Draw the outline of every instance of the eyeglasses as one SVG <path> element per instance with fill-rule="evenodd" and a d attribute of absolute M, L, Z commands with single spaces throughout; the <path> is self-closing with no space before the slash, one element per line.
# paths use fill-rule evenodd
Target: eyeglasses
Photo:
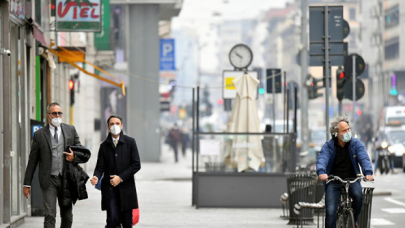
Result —
<path fill-rule="evenodd" d="M 59 116 L 63 115 L 63 112 L 53 112 L 48 114 L 52 114 L 54 116 L 60 115 Z"/>

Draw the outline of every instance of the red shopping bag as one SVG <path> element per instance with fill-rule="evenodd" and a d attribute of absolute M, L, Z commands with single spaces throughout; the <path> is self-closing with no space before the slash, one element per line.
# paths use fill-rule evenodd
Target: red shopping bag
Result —
<path fill-rule="evenodd" d="M 133 216 L 132 214 L 132 220 L 133 226 L 137 224 L 139 221 L 139 204 L 138 202 L 138 207 L 137 209 L 133 209 L 133 214 L 132 212 Z"/>

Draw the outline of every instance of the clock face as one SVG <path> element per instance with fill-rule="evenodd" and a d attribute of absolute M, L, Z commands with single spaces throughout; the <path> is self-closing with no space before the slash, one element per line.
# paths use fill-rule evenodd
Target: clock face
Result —
<path fill-rule="evenodd" d="M 247 45 L 241 44 L 237 44 L 239 45 L 235 45 L 231 50 L 229 54 L 229 59 L 232 65 L 236 68 L 241 69 L 246 68 L 251 64 L 253 57 L 252 51 L 250 49 Z"/>

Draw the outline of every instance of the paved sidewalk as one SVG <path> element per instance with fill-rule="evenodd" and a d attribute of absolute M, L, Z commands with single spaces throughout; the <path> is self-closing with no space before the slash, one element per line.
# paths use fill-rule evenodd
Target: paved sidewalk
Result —
<path fill-rule="evenodd" d="M 140 207 L 140 222 L 134 227 L 205 227 L 217 227 L 250 228 L 268 227 L 275 228 L 294 227 L 287 225 L 287 221 L 280 218 L 282 211 L 281 209 L 197 209 L 191 205 L 191 195 L 192 191 L 191 176 L 191 153 L 189 150 L 186 159 L 181 156 L 179 163 L 174 163 L 173 153 L 165 148 L 161 159 L 162 163 L 142 163 L 142 169 L 136 176 L 136 182 Z M 101 193 L 89 184 L 87 186 L 89 195 L 89 199 L 77 202 L 73 209 L 74 219 L 73 228 L 104 228 L 106 216 L 104 211 L 101 211 Z M 23 225 L 18 228 L 38 228 L 43 227 L 43 217 L 26 217 Z M 56 227 L 60 227 L 60 218 L 58 217 Z"/>

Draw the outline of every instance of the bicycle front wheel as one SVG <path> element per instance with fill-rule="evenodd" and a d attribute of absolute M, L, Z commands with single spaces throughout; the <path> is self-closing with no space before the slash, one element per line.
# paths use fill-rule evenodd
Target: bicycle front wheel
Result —
<path fill-rule="evenodd" d="M 348 228 L 355 228 L 354 218 L 353 211 L 352 209 L 348 209 L 350 210 L 347 210 L 346 209 L 344 218 L 345 222 L 344 221 L 345 226 L 343 227 Z"/>
<path fill-rule="evenodd" d="M 345 215 L 341 213 L 338 213 L 337 215 L 336 228 L 345 228 Z"/>

